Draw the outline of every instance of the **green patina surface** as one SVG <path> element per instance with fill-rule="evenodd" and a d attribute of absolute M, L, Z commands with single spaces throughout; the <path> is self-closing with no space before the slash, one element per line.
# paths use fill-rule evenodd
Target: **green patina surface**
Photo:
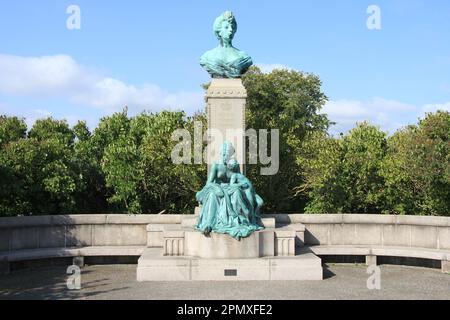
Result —
<path fill-rule="evenodd" d="M 208 180 L 205 186 L 196 196 L 198 202 L 202 205 L 199 220 L 196 228 L 207 236 L 212 232 L 224 234 L 228 234 L 238 240 L 249 236 L 255 231 L 264 229 L 258 224 L 260 207 L 263 205 L 263 200 L 256 193 L 251 183 L 244 175 L 240 173 L 240 168 L 238 163 L 233 157 L 235 151 L 231 143 L 225 142 L 222 147 L 219 161 L 213 164 Z"/>
<path fill-rule="evenodd" d="M 219 41 L 219 46 L 205 53 L 200 59 L 200 63 L 208 72 L 213 78 L 238 78 L 247 71 L 249 67 L 253 64 L 251 57 L 244 52 L 232 46 L 232 41 L 237 30 L 237 24 L 234 16 L 231 12 L 227 11 L 217 18 L 214 23 L 214 32 Z"/>

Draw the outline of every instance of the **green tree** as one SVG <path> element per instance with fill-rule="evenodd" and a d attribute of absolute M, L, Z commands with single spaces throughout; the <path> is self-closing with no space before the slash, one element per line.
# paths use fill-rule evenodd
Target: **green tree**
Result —
<path fill-rule="evenodd" d="M 16 117 L 8 117 L 0 114 L 0 148 L 10 142 L 25 138 L 26 136 L 27 126 L 24 119 L 20 119 Z"/>
<path fill-rule="evenodd" d="M 384 211 L 388 213 L 430 215 L 450 215 L 450 112 L 439 111 L 433 114 L 429 114 L 416 125 L 412 125 L 396 132 L 389 140 L 389 155 L 383 165 L 383 175 L 386 181 L 386 207 Z"/>
<path fill-rule="evenodd" d="M 193 212 L 195 205 L 195 191 L 199 190 L 206 177 L 205 165 L 181 164 L 174 164 L 171 157 L 172 151 L 177 142 L 171 140 L 172 132 L 177 129 L 186 129 L 193 133 L 193 123 L 195 119 L 202 120 L 202 116 L 198 115 L 192 118 L 187 118 L 183 112 L 172 112 L 164 111 L 156 114 L 142 113 L 130 119 L 126 115 L 126 109 L 123 113 L 114 115 L 109 119 L 104 119 L 99 127 L 104 131 L 94 131 L 94 138 L 100 132 L 102 141 L 110 141 L 105 147 L 101 161 L 102 171 L 105 177 L 106 185 L 110 193 L 107 201 L 113 206 L 113 210 L 120 212 L 145 213 L 155 213 L 165 210 L 169 213 L 184 213 Z M 103 128 L 109 128 L 111 133 L 107 134 Z M 106 121 L 110 125 L 105 125 Z"/>
<path fill-rule="evenodd" d="M 305 182 L 298 187 L 297 192 L 306 192 L 310 199 L 305 211 L 311 213 L 380 213 L 384 207 L 384 179 L 380 171 L 382 164 L 387 152 L 386 134 L 377 128 L 365 122 L 360 124 L 346 135 L 339 138 L 334 138 L 324 134 L 315 134 L 304 145 L 304 155 L 297 158 L 297 161 L 304 170 Z"/>
<path fill-rule="evenodd" d="M 280 149 L 280 163 L 279 172 L 272 176 L 260 176 L 261 165 L 247 165 L 247 175 L 252 180 L 256 190 L 265 201 L 264 211 L 269 212 L 285 212 L 302 211 L 307 199 L 304 195 L 296 193 L 295 188 L 305 179 L 297 167 L 296 158 L 301 152 L 303 142 L 308 135 L 313 132 L 325 132 L 330 123 L 325 115 L 318 113 L 328 99 L 321 90 L 321 82 L 318 76 L 295 71 L 277 70 L 267 74 L 262 72 L 256 67 L 252 67 L 243 77 L 243 81 L 248 93 L 246 121 L 247 119 L 247 128 L 260 129 L 279 129 L 280 135 L 279 145 Z"/>

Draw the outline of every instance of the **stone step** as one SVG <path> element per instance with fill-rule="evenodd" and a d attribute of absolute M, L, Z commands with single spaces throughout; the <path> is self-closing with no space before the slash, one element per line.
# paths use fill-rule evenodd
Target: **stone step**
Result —
<path fill-rule="evenodd" d="M 162 256 L 162 250 L 158 253 L 154 250 L 146 250 L 139 260 L 137 271 L 137 281 L 259 281 L 280 280 L 278 281 L 291 280 L 301 281 L 308 280 L 323 280 L 323 271 L 320 258 L 311 253 L 306 253 L 298 256 L 290 257 L 271 257 L 240 259 L 204 259 L 188 257 L 166 257 Z"/>

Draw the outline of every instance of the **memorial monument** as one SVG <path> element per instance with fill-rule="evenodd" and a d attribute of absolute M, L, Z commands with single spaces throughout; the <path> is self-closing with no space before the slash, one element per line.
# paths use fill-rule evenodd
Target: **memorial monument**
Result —
<path fill-rule="evenodd" d="M 263 199 L 258 195 L 251 182 L 245 175 L 245 109 L 247 94 L 240 78 L 252 64 L 251 58 L 244 52 L 233 47 L 232 41 L 237 29 L 236 18 L 228 10 L 215 20 L 213 30 L 219 41 L 219 46 L 205 53 L 200 59 L 200 63 L 212 77 L 206 96 L 206 105 L 209 131 L 208 140 L 208 178 L 203 188 L 195 196 L 201 206 L 197 215 L 183 217 L 180 224 L 174 225 L 151 224 L 147 226 L 147 248 L 139 260 L 137 271 L 137 281 L 200 281 L 223 280 L 322 280 L 321 259 L 312 253 L 304 252 L 297 256 L 297 249 L 304 244 L 305 225 L 292 223 L 285 226 L 278 226 L 274 218 L 260 218 L 260 210 L 263 205 Z"/>

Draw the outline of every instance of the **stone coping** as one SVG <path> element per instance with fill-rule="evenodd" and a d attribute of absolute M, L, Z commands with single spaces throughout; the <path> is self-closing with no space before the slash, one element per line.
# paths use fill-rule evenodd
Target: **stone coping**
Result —
<path fill-rule="evenodd" d="M 63 257 L 94 256 L 140 256 L 146 248 L 142 246 L 91 246 L 89 247 L 59 248 L 22 249 L 10 252 L 0 252 L 0 261 L 4 261 L 11 262 L 27 260 L 34 260 Z"/>
<path fill-rule="evenodd" d="M 384 246 L 375 246 L 369 245 L 365 246 L 361 245 L 318 245 L 314 246 L 309 246 L 299 249 L 299 254 L 307 252 L 312 252 L 317 255 L 355 255 L 368 256 L 366 255 L 381 256 L 408 257 L 428 259 L 450 261 L 450 250 L 434 249 L 414 247 Z"/>
<path fill-rule="evenodd" d="M 145 224 L 181 224 L 184 218 L 194 217 L 194 215 L 144 215 L 88 214 L 80 215 L 64 215 L 42 216 L 12 217 L 8 217 L 0 218 L 0 228 L 13 228 L 58 225 L 78 225 L 101 224 L 130 224 L 134 225 Z M 263 215 L 262 218 L 276 218 L 277 223 L 282 224 L 291 224 L 295 223 L 310 224 L 379 224 L 402 225 L 434 226 L 443 227 L 450 227 L 450 217 L 420 216 L 404 216 L 382 215 L 359 214 L 274 214 L 272 215 Z"/>

